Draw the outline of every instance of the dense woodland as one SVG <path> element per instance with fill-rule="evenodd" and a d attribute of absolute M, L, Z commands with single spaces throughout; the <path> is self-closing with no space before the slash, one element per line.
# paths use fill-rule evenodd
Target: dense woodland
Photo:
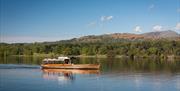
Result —
<path fill-rule="evenodd" d="M 17 43 L 11 44 L 1 43 L 0 46 L 0 56 L 19 55 L 33 55 L 44 54 L 63 55 L 100 55 L 113 56 L 117 55 L 130 56 L 144 57 L 153 56 L 166 57 L 172 55 L 176 56 L 180 56 L 180 41 L 166 40 L 148 40 L 144 41 L 124 41 L 120 42 L 104 43 L 100 42 L 90 43 L 70 43 L 72 42 L 67 43 L 59 42 L 55 43 L 57 42 L 50 43 L 52 42 L 46 43 Z"/>

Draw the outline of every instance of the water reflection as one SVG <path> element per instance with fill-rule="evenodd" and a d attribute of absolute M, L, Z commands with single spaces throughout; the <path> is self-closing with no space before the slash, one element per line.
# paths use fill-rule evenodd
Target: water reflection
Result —
<path fill-rule="evenodd" d="M 100 61 L 100 62 L 102 69 L 103 72 L 113 73 L 124 72 L 152 72 L 152 73 L 157 72 L 157 73 L 161 72 L 165 72 L 169 73 L 167 72 L 173 73 L 180 72 L 180 61 L 176 60 L 172 61 L 157 59 L 151 60 L 153 59 L 139 59 L 135 60 L 123 59 L 108 59 L 107 61 L 107 59 L 104 61 Z"/>
<path fill-rule="evenodd" d="M 127 72 L 165 72 L 163 71 L 167 72 L 174 73 L 180 72 L 180 61 L 178 59 L 169 61 L 170 60 L 163 60 L 158 58 L 156 59 L 152 59 L 148 58 L 144 59 L 137 59 L 133 60 L 126 58 L 110 58 L 112 59 L 104 58 L 78 58 L 74 61 L 72 62 L 75 64 L 100 64 L 101 66 L 101 71 L 104 73 L 110 73 Z M 40 65 L 44 57 L 34 57 L 30 56 L 24 57 L 14 56 L 10 56 L 8 57 L 0 57 L 0 64 L 21 64 L 36 65 Z"/>
<path fill-rule="evenodd" d="M 44 59 L 44 57 L 40 57 L 26 56 L 8 56 L 6 57 L 0 57 L 0 64 L 24 64 L 33 65 L 31 64 L 36 65 L 40 65 L 42 60 Z"/>
<path fill-rule="evenodd" d="M 11 91 L 15 88 L 19 91 L 23 90 L 25 88 L 30 90 L 28 91 L 47 91 L 51 90 L 56 91 L 73 91 L 71 90 L 80 91 L 118 91 L 174 91 L 180 91 L 180 61 L 178 60 L 168 61 L 170 60 L 152 59 L 139 59 L 133 60 L 121 58 L 108 59 L 104 58 L 78 58 L 74 63 L 80 64 L 84 64 L 88 63 L 93 64 L 99 63 L 101 66 L 100 70 L 81 70 L 59 69 L 40 69 L 40 65 L 42 58 L 37 58 L 27 57 L 25 58 L 21 57 L 15 58 L 17 57 L 0 58 L 0 72 L 0 76 L 4 80 L 0 80 L 3 86 L 0 87 L 0 90 L 5 91 Z"/>
<path fill-rule="evenodd" d="M 87 70 L 73 69 L 42 69 L 42 73 L 44 74 L 42 74 L 44 79 L 53 80 L 57 80 L 61 83 L 65 83 L 74 81 L 75 79 L 75 75 L 78 74 L 96 74 L 96 75 L 100 74 L 100 71 L 98 70 Z"/>
<path fill-rule="evenodd" d="M 180 91 L 180 76 L 178 76 L 176 82 L 176 88 Z"/>

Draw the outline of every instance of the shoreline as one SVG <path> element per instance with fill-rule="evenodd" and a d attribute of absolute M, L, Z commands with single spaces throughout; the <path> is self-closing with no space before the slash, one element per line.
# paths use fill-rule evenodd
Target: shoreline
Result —
<path fill-rule="evenodd" d="M 70 57 L 85 58 L 131 58 L 131 56 L 119 55 L 117 55 L 113 57 L 107 57 L 107 55 L 67 55 Z M 132 60 L 133 59 L 137 59 L 148 58 L 154 58 L 152 59 L 156 58 L 169 59 L 169 60 L 174 59 L 180 59 L 180 56 L 172 55 L 165 56 L 161 57 L 163 56 L 149 55 L 151 56 L 133 56 Z M 60 56 L 64 56 L 66 55 L 54 54 L 35 54 L 33 55 L 8 55 L 10 56 L 14 56 L 18 57 L 16 56 L 21 57 L 47 57 L 54 58 Z"/>

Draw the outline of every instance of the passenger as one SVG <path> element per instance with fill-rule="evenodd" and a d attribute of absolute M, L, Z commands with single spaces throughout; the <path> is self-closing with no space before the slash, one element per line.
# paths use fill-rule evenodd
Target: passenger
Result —
<path fill-rule="evenodd" d="M 69 63 L 69 59 L 65 59 L 64 61 L 66 65 L 67 64 Z"/>

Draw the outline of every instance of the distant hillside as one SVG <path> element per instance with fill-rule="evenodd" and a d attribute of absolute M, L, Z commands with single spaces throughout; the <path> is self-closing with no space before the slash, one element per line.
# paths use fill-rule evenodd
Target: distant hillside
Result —
<path fill-rule="evenodd" d="M 162 31 L 156 32 L 152 32 L 141 34 L 143 36 L 147 38 L 152 38 L 156 39 L 163 38 L 175 38 L 180 37 L 180 35 L 174 31 L 170 30 L 166 31 Z"/>
<path fill-rule="evenodd" d="M 166 30 L 168 31 L 164 31 L 150 32 L 141 34 L 125 33 L 117 33 L 109 34 L 97 35 L 93 35 L 83 36 L 78 38 L 74 38 L 67 40 L 63 40 L 51 42 L 43 42 L 41 43 L 50 44 L 65 43 L 92 43 L 96 42 L 109 43 L 119 42 L 126 41 L 136 41 L 149 40 L 153 40 L 164 39 L 173 40 L 180 41 L 180 34 L 176 33 L 177 32 L 170 30 Z"/>
<path fill-rule="evenodd" d="M 180 40 L 180 35 L 174 31 L 168 30 L 166 31 L 151 32 L 147 33 L 141 34 L 123 33 L 116 33 L 110 34 L 98 35 L 94 35 L 84 36 L 79 38 L 75 38 L 70 40 L 66 40 L 62 42 L 111 42 L 126 41 L 142 40 L 148 40 L 146 39 L 150 40 L 153 39 L 151 40 L 161 39 L 176 40 Z"/>
<path fill-rule="evenodd" d="M 115 33 L 113 34 L 107 34 L 95 36 L 95 35 L 84 36 L 76 39 L 75 40 L 74 42 L 114 42 L 126 40 L 133 40 L 144 39 L 144 36 L 135 34 L 125 33 Z"/>

